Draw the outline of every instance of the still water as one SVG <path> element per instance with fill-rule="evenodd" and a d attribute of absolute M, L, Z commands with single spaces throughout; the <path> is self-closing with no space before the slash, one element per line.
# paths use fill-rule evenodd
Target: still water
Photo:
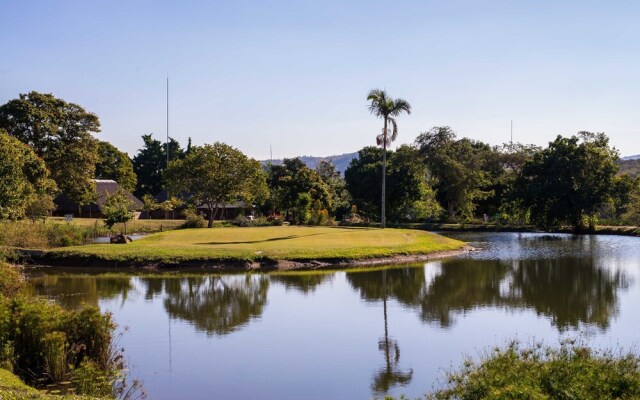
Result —
<path fill-rule="evenodd" d="M 403 394 L 415 398 L 439 386 L 446 370 L 458 365 L 466 355 L 475 356 L 487 348 L 518 338 L 523 341 L 542 340 L 553 345 L 564 337 L 580 336 L 592 346 L 637 348 L 640 337 L 640 238 L 610 236 L 580 236 L 513 233 L 451 234 L 483 250 L 423 264 L 354 272 L 231 275 L 191 274 L 182 276 L 71 274 L 67 271 L 39 269 L 32 273 L 32 290 L 72 308 L 86 302 L 112 312 L 121 329 L 128 328 L 120 342 L 130 362 L 130 375 L 142 380 L 150 399 L 362 399 Z"/>

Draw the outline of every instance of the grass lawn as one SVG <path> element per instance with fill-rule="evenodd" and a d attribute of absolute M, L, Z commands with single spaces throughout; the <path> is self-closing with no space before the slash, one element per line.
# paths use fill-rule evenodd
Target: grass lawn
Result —
<path fill-rule="evenodd" d="M 97 244 L 53 249 L 46 255 L 56 258 L 89 258 L 116 261 L 143 262 L 176 262 L 225 260 L 248 261 L 265 259 L 276 260 L 350 260 L 421 254 L 461 249 L 464 243 L 431 233 L 418 230 L 363 228 L 281 226 L 275 227 L 188 229 L 158 233 L 126 245 Z"/>

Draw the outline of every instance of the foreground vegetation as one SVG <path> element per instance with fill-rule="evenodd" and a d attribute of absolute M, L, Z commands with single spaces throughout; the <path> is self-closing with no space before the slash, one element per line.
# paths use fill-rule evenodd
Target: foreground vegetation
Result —
<path fill-rule="evenodd" d="M 84 306 L 76 310 L 67 310 L 45 299 L 30 296 L 25 289 L 25 279 L 19 267 L 0 260 L 0 399 L 24 399 L 89 398 L 74 395 L 91 396 L 103 398 L 130 397 L 138 388 L 137 384 L 127 387 L 123 378 L 124 363 L 121 351 L 117 349 L 112 337 L 115 326 L 109 314 L 102 314 L 96 307 Z M 19 378 L 31 385 L 42 388 L 46 392 L 39 392 L 24 384 Z"/>
<path fill-rule="evenodd" d="M 587 400 L 632 399 L 640 398 L 640 356 L 630 353 L 593 350 L 588 347 L 567 341 L 558 348 L 545 347 L 540 344 L 523 348 L 517 343 L 513 343 L 503 349 L 498 348 L 487 354 L 478 361 L 470 359 L 466 360 L 460 370 L 447 374 L 447 387 L 428 395 L 428 399 L 438 400 L 525 399 L 576 399 Z"/>
<path fill-rule="evenodd" d="M 281 227 L 189 229 L 158 233 L 123 246 L 107 245 L 90 245 L 55 249 L 47 253 L 48 258 L 85 258 L 121 262 L 159 262 L 172 263 L 206 261 L 240 261 L 285 260 L 303 261 L 320 260 L 332 262 L 424 254 L 461 249 L 464 243 L 427 232 L 413 230 L 397 229 L 382 230 L 370 228 L 315 227 L 281 226 Z"/>

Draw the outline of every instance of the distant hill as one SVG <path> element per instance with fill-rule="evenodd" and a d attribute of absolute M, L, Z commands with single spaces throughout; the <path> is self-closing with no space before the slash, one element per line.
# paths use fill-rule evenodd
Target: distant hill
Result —
<path fill-rule="evenodd" d="M 623 157 L 622 160 L 636 160 L 640 159 L 640 153 L 639 155 L 635 155 L 631 156 Z"/>
<path fill-rule="evenodd" d="M 309 168 L 314 169 L 320 161 L 331 161 L 334 165 L 337 171 L 344 175 L 344 172 L 350 163 L 353 159 L 357 158 L 358 154 L 357 151 L 353 153 L 349 153 L 338 155 L 327 156 L 323 157 L 319 156 L 299 156 L 298 158 L 306 164 Z M 274 165 L 281 165 L 283 161 L 282 159 L 274 159 L 273 162 Z M 262 163 L 267 164 L 270 160 L 263 160 Z"/>
<path fill-rule="evenodd" d="M 619 173 L 621 174 L 625 173 L 635 177 L 640 175 L 640 158 L 636 159 L 629 158 L 625 158 L 617 162 L 620 167 Z"/>

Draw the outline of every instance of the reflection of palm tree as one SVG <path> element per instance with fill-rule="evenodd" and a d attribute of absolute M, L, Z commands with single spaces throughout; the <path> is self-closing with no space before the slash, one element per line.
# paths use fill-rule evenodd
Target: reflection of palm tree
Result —
<path fill-rule="evenodd" d="M 398 366 L 400 357 L 400 350 L 397 341 L 389 338 L 388 329 L 387 297 L 386 292 L 386 270 L 382 270 L 383 292 L 384 335 L 384 338 L 379 339 L 378 346 L 379 350 L 383 351 L 385 358 L 385 366 L 376 373 L 372 385 L 372 390 L 377 393 L 383 394 L 388 392 L 391 387 L 397 385 L 406 385 L 412 380 L 413 370 L 406 372 L 401 371 Z"/>

